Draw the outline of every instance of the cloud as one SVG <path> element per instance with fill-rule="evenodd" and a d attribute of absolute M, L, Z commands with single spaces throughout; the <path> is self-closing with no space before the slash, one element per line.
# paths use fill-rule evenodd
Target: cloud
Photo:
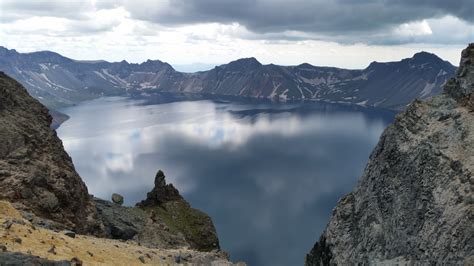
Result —
<path fill-rule="evenodd" d="M 49 0 L 0 0 L 0 13 L 2 17 L 6 14 L 10 14 L 9 20 L 22 19 L 29 18 L 33 16 L 41 16 L 58 17 L 72 19 L 79 19 L 84 18 L 84 14 L 95 9 L 95 8 L 91 1 L 71 1 Z"/>
<path fill-rule="evenodd" d="M 175 25 L 202 23 L 238 23 L 255 32 L 279 32 L 291 30 L 306 32 L 314 32 L 332 34 L 363 32 L 369 32 L 375 30 L 385 29 L 405 23 L 450 15 L 474 23 L 474 18 L 469 10 L 474 10 L 474 2 L 469 0 L 439 1 L 431 1 L 401 0 L 395 1 L 373 0 L 358 1 L 338 0 L 333 1 L 313 0 L 295 0 L 291 1 L 281 0 L 231 0 L 227 1 L 211 0 L 125 0 L 123 5 L 135 18 L 151 21 L 162 24 Z"/>
<path fill-rule="evenodd" d="M 111 31 L 125 20 L 129 13 L 122 8 L 117 8 L 115 9 L 111 9 L 91 10 L 75 17 L 59 16 L 55 16 L 53 12 L 50 16 L 39 16 L 35 15 L 31 16 L 24 16 L 25 13 L 19 13 L 6 18 L 1 21 L 4 25 L 3 31 L 8 34 L 13 35 L 25 34 L 62 37 L 84 35 L 88 35 L 98 33 Z"/>
<path fill-rule="evenodd" d="M 329 1 L 323 0 L 224 0 L 103 0 L 77 1 L 42 0 L 0 0 L 0 23 L 6 23 L 40 17 L 62 18 L 69 21 L 64 24 L 66 36 L 76 32 L 92 33 L 112 31 L 124 17 L 130 17 L 129 24 L 134 24 L 136 29 L 140 29 L 140 21 L 150 22 L 147 27 L 153 25 L 178 31 L 189 26 L 210 25 L 211 28 L 222 27 L 216 31 L 211 32 L 204 30 L 188 34 L 189 42 L 212 38 L 217 34 L 239 39 L 277 41 L 321 40 L 347 44 L 364 43 L 368 44 L 389 45 L 411 43 L 454 44 L 465 44 L 474 38 L 474 18 L 470 11 L 474 10 L 474 1 L 468 0 L 443 1 L 439 0 L 428 1 L 422 0 L 368 0 L 360 1 L 338 0 Z M 150 36 L 158 32 L 153 29 L 144 35 Z M 447 32 L 445 24 L 451 26 Z"/>
<path fill-rule="evenodd" d="M 114 28 L 118 26 L 127 18 L 128 14 L 123 8 L 117 8 L 113 9 L 101 9 L 87 14 L 85 21 L 73 21 L 70 28 L 77 32 L 99 32 L 110 31 Z"/>
<path fill-rule="evenodd" d="M 474 25 L 453 16 L 445 16 L 445 17 L 434 19 L 429 19 L 415 22 L 405 23 L 395 27 L 390 32 L 371 38 L 370 37 L 365 40 L 366 43 L 376 45 L 389 45 L 412 44 L 416 43 L 423 44 L 427 44 L 428 43 L 441 45 L 464 44 L 474 41 Z"/>
<path fill-rule="evenodd" d="M 210 0 L 89 0 L 85 1 L 71 0 L 0 0 L 0 45 L 26 52 L 41 50 L 52 50 L 77 59 L 103 59 L 117 61 L 141 62 L 151 58 L 164 60 L 174 64 L 204 63 L 209 64 L 221 64 L 242 57 L 255 56 L 264 63 L 289 64 L 298 64 L 305 61 L 314 64 L 353 68 L 362 68 L 372 61 L 396 60 L 411 56 L 420 50 L 429 50 L 456 64 L 459 58 L 459 50 L 474 39 L 474 25 L 468 11 L 473 10 L 474 1 L 446 1 L 370 0 L 353 1 L 343 0 L 294 0 L 290 1 L 276 0 L 230 0 L 226 1 Z"/>
<path fill-rule="evenodd" d="M 317 0 L 295 0 L 291 1 L 281 0 L 232 0 L 228 1 L 214 0 L 123 0 L 123 7 L 129 11 L 132 18 L 151 22 L 172 27 L 187 25 L 216 23 L 229 26 L 226 33 L 233 37 L 242 39 L 298 41 L 303 40 L 314 40 L 331 41 L 346 44 L 360 43 L 388 45 L 410 43 L 464 44 L 474 39 L 474 17 L 468 10 L 474 10 L 474 1 L 466 0 L 445 1 L 397 0 L 393 1 L 375 0 L 356 1 L 342 0 L 329 1 Z M 452 35 L 441 26 L 444 21 L 456 22 L 450 24 L 458 34 Z"/>

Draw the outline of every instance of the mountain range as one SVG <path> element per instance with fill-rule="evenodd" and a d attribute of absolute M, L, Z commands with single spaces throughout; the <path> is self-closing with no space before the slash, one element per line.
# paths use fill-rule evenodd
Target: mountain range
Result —
<path fill-rule="evenodd" d="M 53 52 L 47 51 L 20 53 L 13 49 L 0 47 L 0 69 L 23 84 L 30 94 L 49 107 L 54 108 L 74 104 L 84 100 L 105 96 L 147 95 L 159 92 L 194 93 L 205 95 L 235 96 L 270 99 L 278 101 L 299 100 L 320 100 L 334 102 L 342 102 L 400 110 L 405 108 L 414 98 L 424 99 L 440 93 L 442 86 L 450 76 L 454 75 L 457 68 L 432 53 L 422 52 L 401 61 L 381 63 L 373 62 L 365 69 L 353 70 L 330 67 L 319 67 L 304 63 L 296 66 L 264 65 L 254 58 L 244 58 L 204 71 L 189 73 L 176 71 L 170 64 L 157 60 L 151 60 L 138 64 L 125 62 L 89 61 L 74 60 Z"/>

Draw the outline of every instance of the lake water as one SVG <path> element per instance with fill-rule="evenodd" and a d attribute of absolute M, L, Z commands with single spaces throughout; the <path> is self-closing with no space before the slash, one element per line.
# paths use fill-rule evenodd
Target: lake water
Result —
<path fill-rule="evenodd" d="M 164 170 L 168 181 L 174 184 L 193 207 L 203 210 L 211 216 L 217 229 L 222 249 L 229 252 L 233 261 L 244 260 L 250 265 L 302 265 L 306 254 L 322 232 L 338 199 L 353 188 L 361 174 L 371 152 L 384 128 L 393 120 L 394 114 L 387 111 L 344 105 L 321 103 L 300 103 L 284 104 L 205 101 L 185 101 L 155 104 L 123 98 L 103 98 L 61 110 L 72 117 L 57 130 L 79 173 L 85 181 L 91 194 L 107 199 L 115 192 L 124 195 L 126 204 L 131 205 L 145 198 L 146 193 L 152 189 L 155 174 L 158 169 Z"/>

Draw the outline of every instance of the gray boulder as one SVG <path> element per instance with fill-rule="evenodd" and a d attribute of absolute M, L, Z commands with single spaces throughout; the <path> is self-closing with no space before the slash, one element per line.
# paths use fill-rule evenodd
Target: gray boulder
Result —
<path fill-rule="evenodd" d="M 119 195 L 121 194 L 113 193 L 111 198 L 113 203 L 115 203 L 119 205 L 122 205 L 124 201 L 124 200 L 123 196 Z"/>
<path fill-rule="evenodd" d="M 0 265 L 18 265 L 41 266 L 67 266 L 71 265 L 71 262 L 63 260 L 64 261 L 55 261 L 41 258 L 36 256 L 15 252 L 0 252 Z"/>

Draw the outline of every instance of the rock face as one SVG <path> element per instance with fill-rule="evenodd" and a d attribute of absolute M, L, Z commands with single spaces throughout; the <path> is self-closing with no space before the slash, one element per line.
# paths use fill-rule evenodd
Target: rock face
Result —
<path fill-rule="evenodd" d="M 474 76 L 474 44 L 470 44 L 466 49 L 462 51 L 460 66 L 457 73 L 457 77 L 449 79 L 445 87 L 445 92 L 453 98 L 458 101 L 472 109 L 474 106 L 474 96 L 473 92 Z"/>
<path fill-rule="evenodd" d="M 125 61 L 114 63 L 103 61 L 83 61 L 73 60 L 52 52 L 19 53 L 0 46 L 0 69 L 18 80 L 29 90 L 30 94 L 39 99 L 49 107 L 72 104 L 84 100 L 106 95 L 149 95 L 157 92 L 188 93 L 207 95 L 236 96 L 282 100 L 290 100 L 313 99 L 353 103 L 396 109 L 402 109 L 415 98 L 424 99 L 440 93 L 443 84 L 455 71 L 455 67 L 433 54 L 421 52 L 400 61 L 383 63 L 373 62 L 367 68 L 359 70 L 350 70 L 331 67 L 319 67 L 304 63 L 296 66 L 263 65 L 254 58 L 243 58 L 214 68 L 210 70 L 193 73 L 184 73 L 174 70 L 172 66 L 158 60 L 149 60 L 140 64 L 130 64 Z"/>
<path fill-rule="evenodd" d="M 107 233 L 110 238 L 127 240 L 132 239 L 145 246 L 156 248 L 170 248 L 185 247 L 198 250 L 205 251 L 219 250 L 219 243 L 215 228 L 209 216 L 198 210 L 191 208 L 175 188 L 172 184 L 166 184 L 164 173 L 160 169 L 155 178 L 155 187 L 147 194 L 147 198 L 141 202 L 137 203 L 137 207 L 124 207 L 105 201 L 98 199 L 95 200 L 98 212 L 106 228 Z"/>
<path fill-rule="evenodd" d="M 17 82 L 0 71 L 0 198 L 19 203 L 26 210 L 30 211 L 39 216 L 53 220 L 78 232 L 100 233 L 100 225 L 95 220 L 96 212 L 85 185 L 74 169 L 71 159 L 64 150 L 61 141 L 50 127 L 52 120 L 47 109 L 36 100 L 29 96 L 26 90 Z"/>
<path fill-rule="evenodd" d="M 474 157 L 474 107 L 473 103 L 474 91 L 474 44 L 470 44 L 462 53 L 461 63 L 456 77 L 450 80 L 445 87 L 445 93 L 426 102 L 415 101 L 383 133 L 357 186 L 353 191 L 341 199 L 334 210 L 330 221 L 325 231 L 306 258 L 306 265 L 386 264 L 403 263 L 432 264 L 474 264 L 474 195 L 473 191 Z"/>
<path fill-rule="evenodd" d="M 219 261 L 226 265 L 231 264 L 226 261 L 226 253 L 219 250 L 219 243 L 213 223 L 209 216 L 191 207 L 171 184 L 166 184 L 164 173 L 159 171 L 155 179 L 155 187 L 137 207 L 122 207 L 123 197 L 117 194 L 113 196 L 114 203 L 98 199 L 93 199 L 82 180 L 75 170 L 71 159 L 64 150 L 61 141 L 50 127 L 52 119 L 46 108 L 28 94 L 20 84 L 0 71 L 0 201 L 0 216 L 1 226 L 0 231 L 4 229 L 8 232 L 20 225 L 28 225 L 28 235 L 37 226 L 43 230 L 56 231 L 63 230 L 62 236 L 68 236 L 68 240 L 77 239 L 76 234 L 93 234 L 97 236 L 126 240 L 133 240 L 134 245 L 152 248 L 186 248 L 201 251 L 213 251 L 208 253 L 191 252 L 195 258 L 188 257 L 182 261 L 199 262 L 204 258 L 204 262 Z M 0 263 L 20 261 L 32 264 L 49 263 L 27 255 L 9 253 L 0 255 Z M 1 245 L 7 238 L 20 247 L 22 243 L 22 237 L 29 237 L 22 232 L 21 236 L 0 233 Z M 56 255 L 56 249 L 49 247 L 50 253 Z M 8 207 L 7 201 L 13 203 L 15 208 Z M 16 249 L 24 253 L 29 250 Z M 15 216 L 14 220 L 4 219 Z M 31 235 L 28 240 L 36 240 Z"/>

